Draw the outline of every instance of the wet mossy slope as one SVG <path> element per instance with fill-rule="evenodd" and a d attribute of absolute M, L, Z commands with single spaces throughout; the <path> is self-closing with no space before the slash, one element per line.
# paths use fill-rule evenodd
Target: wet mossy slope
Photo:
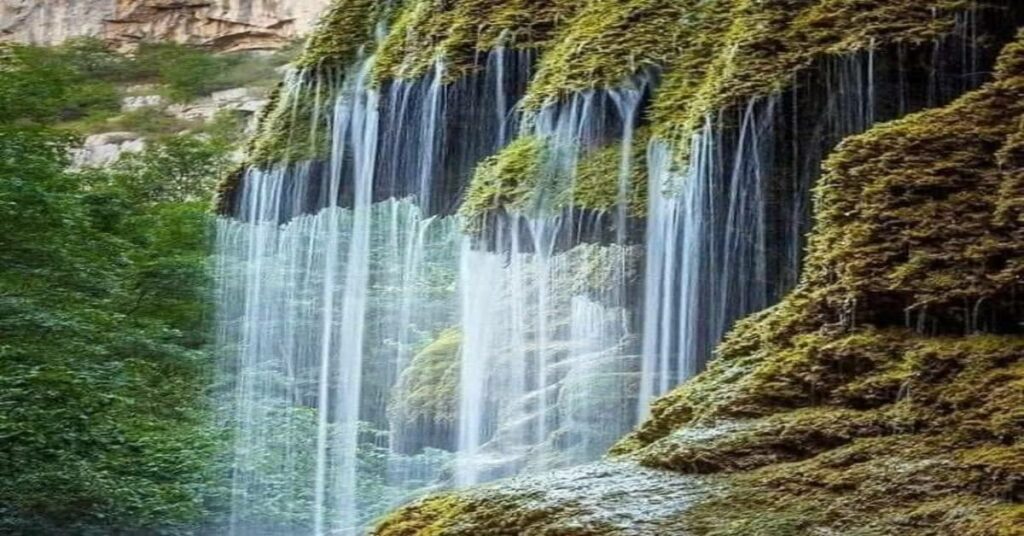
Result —
<path fill-rule="evenodd" d="M 801 285 L 780 304 L 738 324 L 707 371 L 655 403 L 650 418 L 612 450 L 610 459 L 581 469 L 496 483 L 487 487 L 428 498 L 402 508 L 381 522 L 376 534 L 513 534 L 888 535 L 1016 535 L 1024 524 L 1024 340 L 1021 331 L 1024 260 L 1024 32 L 1002 52 L 994 81 L 944 107 L 914 114 L 846 140 L 829 158 L 817 189 L 816 218 Z M 845 1 L 819 13 L 832 18 L 901 2 Z M 757 2 L 770 6 L 799 2 Z"/>

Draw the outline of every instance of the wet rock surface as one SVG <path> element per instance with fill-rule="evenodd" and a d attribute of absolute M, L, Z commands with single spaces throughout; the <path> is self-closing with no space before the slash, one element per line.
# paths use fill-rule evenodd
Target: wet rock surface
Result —
<path fill-rule="evenodd" d="M 498 535 L 534 534 L 615 535 L 688 534 L 679 526 L 679 520 L 694 506 L 720 489 L 715 480 L 644 468 L 630 463 L 605 461 L 569 469 L 509 479 L 454 495 L 430 497 L 409 505 L 384 521 L 374 533 L 383 536 L 426 534 L 463 535 L 493 534 Z"/>

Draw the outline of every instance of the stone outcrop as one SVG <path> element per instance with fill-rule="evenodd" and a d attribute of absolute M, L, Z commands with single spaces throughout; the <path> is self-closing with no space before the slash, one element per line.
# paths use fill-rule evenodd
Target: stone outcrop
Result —
<path fill-rule="evenodd" d="M 254 128 L 256 119 L 268 101 L 266 91 L 259 88 L 251 88 L 241 87 L 214 92 L 208 97 L 187 103 L 173 104 L 167 107 L 168 113 L 180 119 L 207 122 L 213 119 L 220 111 L 234 111 L 244 116 L 249 131 Z M 128 107 L 134 102 L 126 99 L 122 107 Z M 146 98 L 152 99 L 157 96 L 134 97 L 135 99 Z"/>
<path fill-rule="evenodd" d="M 145 142 L 139 134 L 132 132 L 107 132 L 86 137 L 81 147 L 72 151 L 72 160 L 74 167 L 79 168 L 107 166 L 118 160 L 123 154 L 142 151 L 145 147 Z"/>
<path fill-rule="evenodd" d="M 230 51 L 279 48 L 309 30 L 327 0 L 0 0 L 0 39 L 37 44 L 56 44 L 70 38 L 84 36 L 99 37 L 125 47 L 147 40 L 173 41 L 208 46 L 217 50 Z"/>

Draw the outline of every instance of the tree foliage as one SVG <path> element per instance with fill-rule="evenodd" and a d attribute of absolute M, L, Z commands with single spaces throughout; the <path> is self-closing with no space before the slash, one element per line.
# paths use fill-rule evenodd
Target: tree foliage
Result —
<path fill-rule="evenodd" d="M 214 140 L 185 136 L 165 140 L 107 170 L 70 171 L 67 152 L 74 139 L 53 124 L 110 104 L 93 75 L 117 68 L 95 51 L 12 47 L 0 52 L 0 253 L 0 460 L 0 533 L 101 534 L 130 531 L 153 533 L 185 532 L 224 508 L 227 466 L 221 463 L 226 437 L 213 423 L 205 389 L 209 384 L 207 273 L 209 185 L 223 166 L 227 148 Z"/>

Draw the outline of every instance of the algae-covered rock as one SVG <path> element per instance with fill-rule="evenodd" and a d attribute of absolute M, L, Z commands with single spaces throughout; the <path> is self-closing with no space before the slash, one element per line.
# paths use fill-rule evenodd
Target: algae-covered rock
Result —
<path fill-rule="evenodd" d="M 514 478 L 500 483 L 454 494 L 429 497 L 413 503 L 386 517 L 373 533 L 382 536 L 418 536 L 439 535 L 454 536 L 552 534 L 587 536 L 673 534 L 683 536 L 689 533 L 681 529 L 679 521 L 698 499 L 717 490 L 713 480 L 647 469 L 626 463 L 600 462 L 589 465 L 535 476 Z"/>

